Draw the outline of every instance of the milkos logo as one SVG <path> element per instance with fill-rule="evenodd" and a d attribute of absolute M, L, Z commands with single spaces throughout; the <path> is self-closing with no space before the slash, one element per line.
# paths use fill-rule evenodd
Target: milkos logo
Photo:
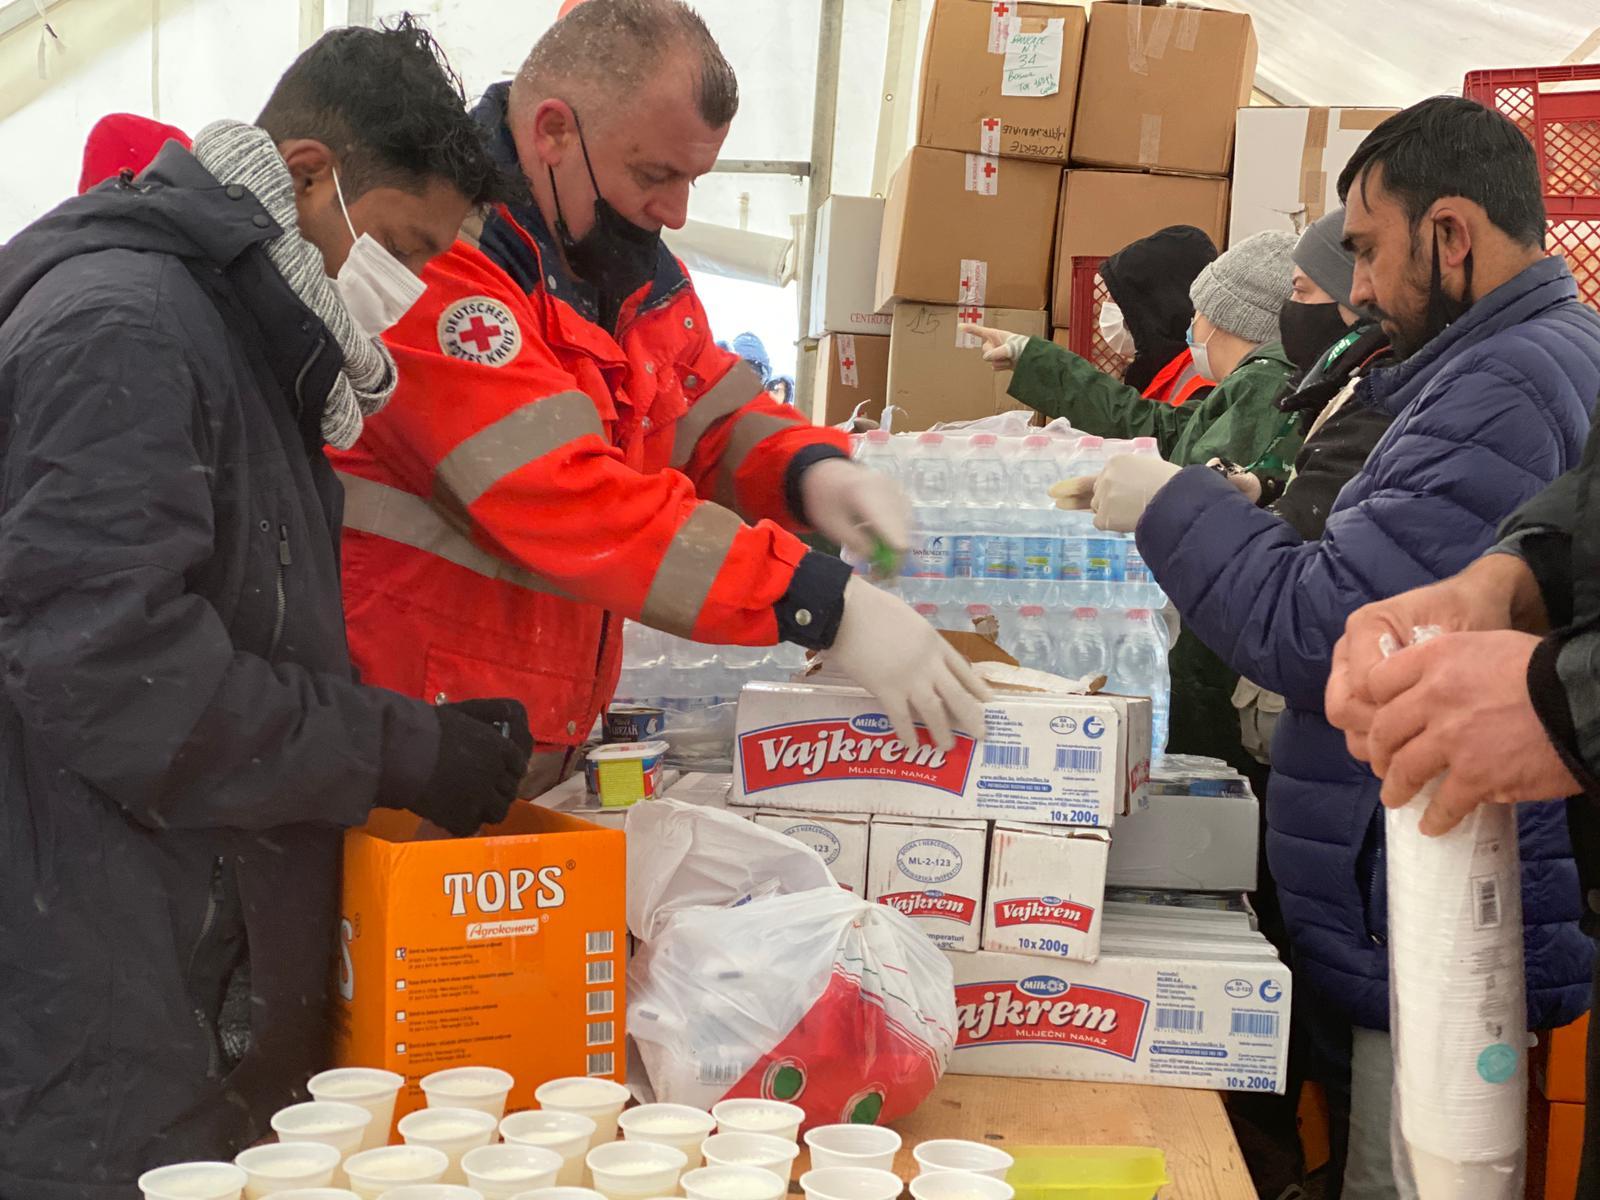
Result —
<path fill-rule="evenodd" d="M 741 734 L 739 741 L 743 788 L 746 795 L 796 784 L 862 780 L 899 781 L 932 788 L 958 796 L 964 793 L 977 742 L 969 735 L 957 732 L 955 746 L 944 752 L 927 743 L 908 749 L 898 739 L 884 713 L 866 713 L 850 718 L 815 719 L 778 725 Z"/>
<path fill-rule="evenodd" d="M 977 918 L 978 903 L 975 898 L 929 890 L 889 893 L 879 896 L 877 901 L 913 918 L 928 917 L 946 919 L 970 926 Z"/>
<path fill-rule="evenodd" d="M 997 927 L 1025 925 L 1042 925 L 1062 927 L 1082 932 L 1089 931 L 1095 914 L 1093 907 L 1051 896 L 1013 898 L 993 902 L 993 924 Z"/>
<path fill-rule="evenodd" d="M 958 1025 L 957 1048 L 1011 1044 L 1030 1044 L 1078 1047 L 1132 1061 L 1137 1058 L 1149 1005 L 1145 998 L 1104 989 L 1072 984 L 1055 976 L 1037 975 L 1012 981 L 991 981 L 957 985 L 956 994 Z"/>

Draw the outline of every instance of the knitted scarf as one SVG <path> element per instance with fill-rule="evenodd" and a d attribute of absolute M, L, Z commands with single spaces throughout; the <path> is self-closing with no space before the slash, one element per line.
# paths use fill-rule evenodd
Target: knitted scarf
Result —
<path fill-rule="evenodd" d="M 398 369 L 380 340 L 369 337 L 355 325 L 326 271 L 322 253 L 299 234 L 292 176 L 269 134 L 256 126 L 225 120 L 207 125 L 194 140 L 193 153 L 203 167 L 223 185 L 240 185 L 249 190 L 284 232 L 265 244 L 270 259 L 300 300 L 324 322 L 342 352 L 344 365 L 328 395 L 322 418 L 322 434 L 327 443 L 339 449 L 350 449 L 361 435 L 364 417 L 382 410 L 395 389 Z"/>

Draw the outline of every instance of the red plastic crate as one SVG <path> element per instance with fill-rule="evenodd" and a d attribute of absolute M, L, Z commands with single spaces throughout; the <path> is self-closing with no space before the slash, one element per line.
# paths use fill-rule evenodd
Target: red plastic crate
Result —
<path fill-rule="evenodd" d="M 1527 135 L 1534 146 L 1541 176 L 1548 221 L 1547 248 L 1564 256 L 1577 281 L 1581 298 L 1600 309 L 1600 63 L 1567 66 L 1474 71 L 1466 75 L 1462 94 L 1506 115 Z"/>
<path fill-rule="evenodd" d="M 1113 351 L 1101 335 L 1099 327 L 1100 308 L 1111 296 L 1098 270 L 1107 256 L 1076 256 L 1072 259 L 1069 348 L 1105 373 L 1120 379 L 1130 360 Z"/>

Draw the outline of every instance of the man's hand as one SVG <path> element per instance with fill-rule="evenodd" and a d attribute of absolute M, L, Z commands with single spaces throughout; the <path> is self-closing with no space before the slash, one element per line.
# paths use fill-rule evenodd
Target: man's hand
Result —
<path fill-rule="evenodd" d="M 1539 640 L 1535 635 L 1511 631 L 1452 633 L 1404 649 L 1374 666 L 1368 681 L 1376 707 L 1367 739 L 1374 771 L 1383 779 L 1382 800 L 1387 807 L 1404 806 L 1429 780 L 1448 771 L 1420 823 L 1422 833 L 1435 836 L 1451 829 L 1481 804 L 1559 799 L 1582 792 L 1582 787 L 1562 762 L 1531 703 L 1527 687 L 1528 663 Z"/>
<path fill-rule="evenodd" d="M 909 502 L 892 479 L 843 459 L 825 459 L 807 468 L 799 483 L 806 521 L 821 534 L 865 560 L 871 560 L 879 538 L 900 558 L 909 548 Z"/>
<path fill-rule="evenodd" d="M 1139 455 L 1118 455 L 1111 458 L 1101 473 L 1095 487 L 1092 502 L 1095 527 L 1102 530 L 1130 533 L 1134 532 L 1142 515 L 1155 496 L 1183 467 L 1154 457 Z"/>
<path fill-rule="evenodd" d="M 1029 339 L 1027 335 L 1012 333 L 1003 330 L 966 323 L 959 323 L 958 328 L 961 332 L 980 338 L 984 343 L 981 357 L 997 371 L 1014 369 Z"/>
<path fill-rule="evenodd" d="M 1383 659 L 1382 640 L 1386 634 L 1401 646 L 1410 646 L 1415 628 L 1433 626 L 1447 633 L 1535 628 L 1543 613 L 1537 585 L 1525 562 L 1511 555 L 1487 555 L 1453 578 L 1362 607 L 1349 617 L 1344 633 L 1334 650 L 1324 707 L 1331 724 L 1344 731 L 1351 755 L 1370 762 L 1367 742 L 1377 704 L 1367 682 L 1373 670 Z"/>

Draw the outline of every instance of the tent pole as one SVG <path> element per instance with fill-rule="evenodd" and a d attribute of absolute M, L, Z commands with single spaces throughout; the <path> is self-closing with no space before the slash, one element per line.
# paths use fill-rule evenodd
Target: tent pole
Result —
<path fill-rule="evenodd" d="M 885 58 L 882 94 L 876 144 L 872 194 L 881 197 L 886 194 L 889 178 L 904 156 L 907 148 L 908 123 L 903 115 L 913 98 L 913 87 L 923 4 L 921 0 L 892 0 Z"/>
<path fill-rule="evenodd" d="M 306 49 L 322 35 L 326 27 L 325 0 L 299 0 L 298 8 L 299 14 L 298 43 L 300 51 Z"/>
<path fill-rule="evenodd" d="M 844 0 L 821 0 L 820 12 L 817 72 L 814 103 L 805 227 L 799 263 L 799 318 L 802 343 L 807 338 L 813 283 L 812 273 L 818 209 L 830 194 L 834 148 L 842 41 Z M 815 354 L 800 353 L 797 357 L 797 376 L 794 396 L 796 405 L 804 411 L 810 406 L 815 368 Z"/>

